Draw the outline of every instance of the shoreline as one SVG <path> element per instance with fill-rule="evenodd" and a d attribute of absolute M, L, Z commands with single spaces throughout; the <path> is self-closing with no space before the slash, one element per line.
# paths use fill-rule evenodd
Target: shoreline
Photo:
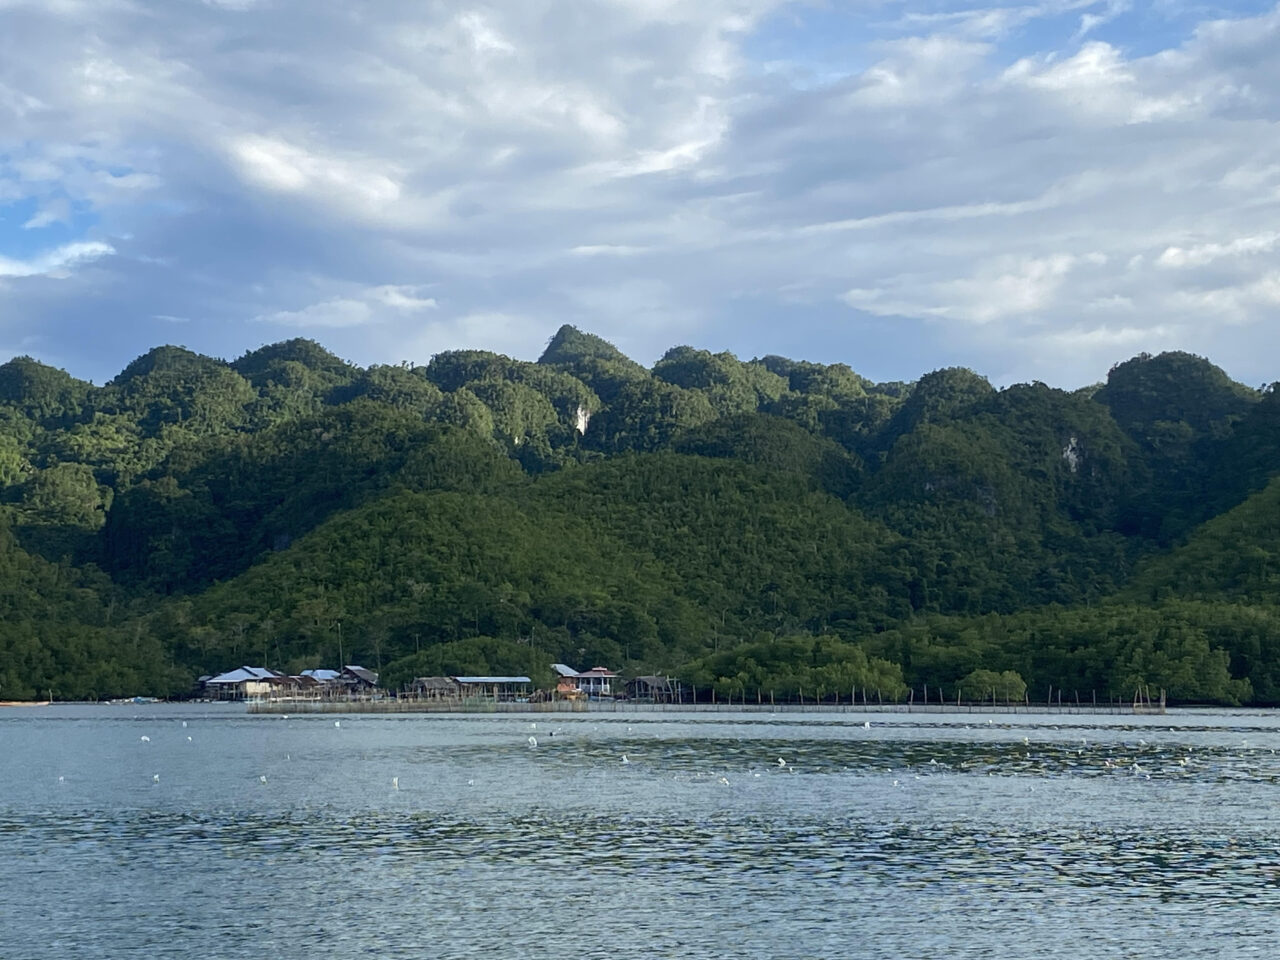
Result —
<path fill-rule="evenodd" d="M 246 713 L 256 715 L 349 714 L 613 714 L 644 713 L 699 714 L 860 714 L 1108 715 L 1159 716 L 1166 711 L 1157 706 L 1123 704 L 1103 705 L 1028 704 L 1012 705 L 811 704 L 668 704 L 625 701 L 557 701 L 534 703 L 479 701 L 453 701 L 441 703 L 399 700 L 370 701 L 246 701 Z"/>

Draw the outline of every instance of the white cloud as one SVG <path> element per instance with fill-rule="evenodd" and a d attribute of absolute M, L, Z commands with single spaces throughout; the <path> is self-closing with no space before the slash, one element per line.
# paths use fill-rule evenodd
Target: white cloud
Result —
<path fill-rule="evenodd" d="M 339 331 L 350 328 L 359 328 L 365 333 L 370 327 L 393 325 L 402 318 L 436 310 L 439 305 L 435 298 L 422 296 L 425 286 L 384 284 L 353 292 L 348 295 L 326 299 L 295 310 L 283 310 L 257 316 L 255 321 L 304 329 L 311 328 L 328 331 Z"/>
<path fill-rule="evenodd" d="M 371 168 L 371 164 L 361 164 L 312 152 L 277 139 L 247 135 L 234 141 L 229 145 L 233 158 L 247 179 L 269 190 L 300 193 L 314 191 L 344 203 L 365 204 L 380 208 L 394 201 L 401 195 L 399 185 L 390 177 Z"/>
<path fill-rule="evenodd" d="M 1233 258 L 1271 252 L 1280 241 L 1280 233 L 1271 232 L 1260 235 L 1236 238 L 1228 242 L 1204 243 L 1188 247 L 1168 246 L 1156 260 L 1157 265 L 1168 268 L 1197 267 L 1203 266 L 1224 258 Z"/>
<path fill-rule="evenodd" d="M 488 53 L 511 54 L 516 52 L 516 47 L 490 27 L 482 14 L 473 11 L 459 16 L 458 23 L 461 28 L 468 36 L 476 52 L 483 54 Z"/>
<path fill-rule="evenodd" d="M 845 292 L 841 298 L 851 306 L 878 315 L 926 316 L 984 324 L 1012 318 L 1020 319 L 1037 318 L 1057 302 L 1072 270 L 1081 265 L 1097 267 L 1106 263 L 1105 255 L 1094 253 L 1081 256 L 1059 253 L 1041 257 L 1002 256 L 978 265 L 973 276 L 930 283 L 919 277 L 910 278 L 894 290 L 855 288 Z"/>
<path fill-rule="evenodd" d="M 67 244 L 25 260 L 0 256 L 0 278 L 20 278 L 40 276 L 65 277 L 72 268 L 80 264 L 102 258 L 115 252 L 112 246 L 103 242 L 91 241 Z"/>
<path fill-rule="evenodd" d="M 57 223 L 63 223 L 68 221 L 70 216 L 70 205 L 65 198 L 53 198 L 41 204 L 37 210 L 27 221 L 22 224 L 23 229 L 37 229 Z"/>
<path fill-rule="evenodd" d="M 1137 42 L 1129 31 L 1162 15 L 1156 7 L 1125 18 L 1123 1 L 1035 0 L 1003 7 L 907 2 L 900 16 L 879 4 L 813 5 L 772 0 L 598 0 L 440 5 L 371 0 L 358 10 L 283 0 L 215 0 L 146 6 L 120 0 L 0 3 L 0 252 L 0 277 L 69 276 L 66 284 L 6 283 L 0 292 L 7 343 L 29 331 L 82 350 L 87 375 L 105 378 L 162 335 L 164 318 L 191 317 L 189 345 L 232 356 L 269 326 L 312 334 L 365 363 L 466 344 L 534 356 L 561 321 L 580 324 L 649 359 L 674 342 L 847 361 L 883 377 L 905 378 L 950 361 L 1072 384 L 1095 379 L 1125 350 L 1169 346 L 1237 357 L 1248 380 L 1274 379 L 1267 336 L 1276 310 L 1274 256 L 1280 245 L 1280 8 L 1249 18 L 1228 12 L 1196 26 L 1184 7 Z M 38 227 L 77 231 L 86 222 L 94 232 L 55 250 L 29 254 Z M 77 334 L 106 310 L 120 345 L 117 358 Z M 1137 54 L 1167 35 L 1166 49 Z"/>
<path fill-rule="evenodd" d="M 1258 313 L 1260 308 L 1269 314 L 1280 306 L 1280 272 L 1272 271 L 1260 277 L 1242 283 L 1210 289 L 1196 290 L 1178 290 L 1174 296 L 1175 301 L 1189 311 L 1213 317 L 1220 322 L 1231 324 L 1246 324 L 1259 321 L 1265 314 Z"/>
<path fill-rule="evenodd" d="M 586 244 L 571 248 L 570 253 L 580 256 L 617 256 L 622 257 L 631 256 L 643 252 L 644 248 L 625 244 Z"/>
<path fill-rule="evenodd" d="M 1065 349 L 1076 350 L 1086 349 L 1127 350 L 1146 348 L 1150 349 L 1151 345 L 1170 341 L 1171 330 L 1166 326 L 1159 325 L 1148 328 L 1099 326 L 1095 327 L 1074 327 L 1053 334 L 1052 341 Z"/>
<path fill-rule="evenodd" d="M 417 311 L 436 308 L 438 304 L 434 298 L 419 296 L 421 288 L 407 285 L 382 285 L 368 291 L 368 295 L 372 300 L 401 311 Z"/>
<path fill-rule="evenodd" d="M 329 328 L 362 327 L 373 321 L 374 315 L 369 305 L 363 301 L 348 299 L 336 299 L 313 304 L 295 311 L 280 311 L 256 317 L 258 321 L 282 326 L 325 329 Z"/>

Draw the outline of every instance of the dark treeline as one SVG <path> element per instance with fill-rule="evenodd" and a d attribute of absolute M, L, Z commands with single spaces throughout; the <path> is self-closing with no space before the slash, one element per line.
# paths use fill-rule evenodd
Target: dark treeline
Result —
<path fill-rule="evenodd" d="M 1041 698 L 1050 686 L 1086 698 L 1131 697 L 1138 686 L 1167 689 L 1175 701 L 1280 703 L 1280 481 L 1280 398 L 1236 383 L 1205 359 L 1175 352 L 1118 363 L 1104 384 L 1071 393 L 1029 383 L 998 390 L 970 370 L 940 369 L 911 384 L 870 382 L 847 367 L 673 348 L 649 371 L 599 338 L 563 327 L 536 364 L 480 351 L 442 353 L 425 366 L 352 367 L 309 340 L 273 344 L 229 363 L 170 346 L 150 351 L 101 388 L 24 357 L 0 368 L 0 699 L 185 693 L 197 675 L 251 662 L 295 670 L 347 660 L 380 668 L 390 685 L 420 674 L 519 672 L 547 681 L 550 661 L 674 675 L 723 697 L 846 695 L 855 688 L 892 698 L 926 685 L 950 699 Z"/>

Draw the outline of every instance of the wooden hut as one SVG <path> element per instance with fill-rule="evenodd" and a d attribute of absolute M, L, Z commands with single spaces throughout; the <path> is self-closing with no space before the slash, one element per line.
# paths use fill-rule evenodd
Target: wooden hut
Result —
<path fill-rule="evenodd" d="M 532 679 L 526 676 L 457 676 L 452 678 L 460 687 L 464 698 L 487 699 L 502 702 L 508 702 L 527 699 Z"/>
<path fill-rule="evenodd" d="M 440 676 L 414 678 L 410 686 L 410 693 L 416 698 L 426 700 L 455 700 L 461 698 L 461 687 L 453 678 Z"/>
<path fill-rule="evenodd" d="M 661 676 L 639 676 L 626 682 L 625 687 L 628 699 L 659 703 L 671 703 L 674 697 L 673 687 L 669 679 Z"/>

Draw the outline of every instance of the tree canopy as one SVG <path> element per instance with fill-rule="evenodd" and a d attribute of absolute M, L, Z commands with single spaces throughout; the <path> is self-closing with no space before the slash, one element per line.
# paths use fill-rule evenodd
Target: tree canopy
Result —
<path fill-rule="evenodd" d="M 1208 361 L 1181 352 L 1125 360 L 1098 388 L 1067 393 L 1036 382 L 997 389 L 973 370 L 939 369 L 910 384 L 875 384 L 846 366 L 673 347 L 649 371 L 597 336 L 563 326 L 535 364 L 478 349 L 442 352 L 425 365 L 356 367 L 307 339 L 264 346 L 230 363 L 169 345 L 149 351 L 102 387 L 22 356 L 0 367 L 0 698 L 183 693 L 195 677 L 253 660 L 292 670 L 336 664 L 339 637 L 348 657 L 383 668 L 392 683 L 433 673 L 525 673 L 544 681 L 551 660 L 670 675 L 717 697 L 831 697 L 869 688 L 890 699 L 927 687 L 964 700 L 1039 698 L 1051 688 L 1084 697 L 1129 698 L 1137 686 L 1164 687 L 1176 702 L 1280 703 L 1280 529 L 1280 399 L 1237 383 Z"/>

